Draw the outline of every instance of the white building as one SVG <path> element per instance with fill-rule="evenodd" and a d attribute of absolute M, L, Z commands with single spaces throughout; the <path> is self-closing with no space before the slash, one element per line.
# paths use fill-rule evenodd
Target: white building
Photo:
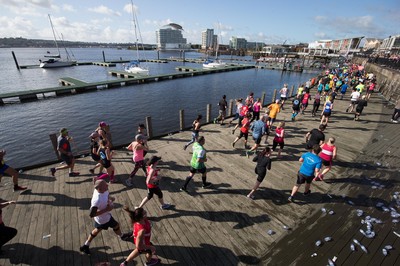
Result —
<path fill-rule="evenodd" d="M 202 31 L 202 44 L 201 48 L 204 49 L 214 49 L 214 37 L 215 37 L 214 33 L 214 29 L 207 29 L 204 31 Z"/>
<path fill-rule="evenodd" d="M 400 35 L 393 35 L 395 36 L 390 36 L 382 41 L 382 43 L 379 48 L 379 52 L 384 53 L 400 54 Z"/>
<path fill-rule="evenodd" d="M 157 29 L 156 34 L 157 48 L 160 50 L 183 50 L 190 49 L 192 45 L 188 44 L 187 45 L 187 40 L 183 37 L 182 33 L 183 29 L 180 25 L 174 23 L 170 23 L 170 24 L 164 26 L 158 30 Z"/>

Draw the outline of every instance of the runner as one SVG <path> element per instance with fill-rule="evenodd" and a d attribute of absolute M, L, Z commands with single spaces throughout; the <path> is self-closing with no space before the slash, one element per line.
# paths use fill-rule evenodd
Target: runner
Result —
<path fill-rule="evenodd" d="M 272 129 L 272 125 L 276 119 L 277 115 L 280 111 L 279 99 L 275 100 L 275 103 L 271 104 L 266 108 L 270 110 L 269 117 L 268 126 L 269 124 L 270 129 Z"/>
<path fill-rule="evenodd" d="M 249 158 L 250 153 L 258 151 L 257 150 L 257 149 L 261 142 L 262 136 L 264 135 L 265 131 L 265 123 L 261 120 L 260 119 L 256 121 L 250 126 L 250 130 L 252 130 L 252 133 L 253 139 L 255 142 L 254 146 L 248 151 L 246 151 L 246 156 Z"/>
<path fill-rule="evenodd" d="M 353 88 L 352 90 L 351 97 L 351 101 L 349 106 L 346 110 L 346 112 L 353 112 L 354 108 L 358 101 L 360 96 L 360 93 L 355 89 L 357 88 Z"/>
<path fill-rule="evenodd" d="M 231 124 L 232 124 L 233 121 L 239 119 L 242 106 L 243 106 L 242 99 L 240 98 L 238 99 L 236 99 L 236 110 L 234 118 L 228 123 Z"/>
<path fill-rule="evenodd" d="M 330 137 L 327 143 L 322 144 L 320 147 L 321 147 L 321 151 L 318 156 L 322 159 L 322 168 L 324 168 L 314 179 L 314 181 L 322 181 L 324 177 L 331 169 L 333 160 L 336 159 L 337 153 L 337 149 L 335 145 L 334 146 L 335 141 L 335 137 Z"/>
<path fill-rule="evenodd" d="M 314 145 L 316 144 L 319 146 L 323 144 L 325 140 L 325 136 L 323 132 L 324 131 L 326 127 L 324 124 L 320 124 L 318 129 L 313 129 L 309 132 L 307 133 L 305 137 L 306 141 L 306 149 L 311 150 Z"/>
<path fill-rule="evenodd" d="M 371 96 L 375 89 L 376 85 L 376 83 L 372 81 L 370 81 L 370 84 L 367 91 L 366 100 L 369 100 Z"/>
<path fill-rule="evenodd" d="M 55 176 L 56 171 L 69 168 L 69 176 L 72 177 L 78 176 L 81 173 L 72 171 L 74 170 L 75 160 L 71 150 L 71 146 L 70 141 L 73 139 L 69 135 L 68 131 L 65 127 L 60 130 L 60 134 L 57 140 L 58 144 L 58 151 L 62 160 L 65 162 L 65 165 L 60 166 L 55 168 L 50 168 L 50 172 L 52 176 Z"/>
<path fill-rule="evenodd" d="M 104 139 L 100 141 L 100 146 L 97 152 L 97 153 L 99 156 L 100 157 L 102 166 L 107 170 L 107 173 L 110 178 L 110 183 L 114 183 L 115 181 L 115 176 L 114 178 L 115 170 L 115 169 L 111 162 L 113 151 L 112 153 L 109 146 L 108 140 Z"/>
<path fill-rule="evenodd" d="M 226 115 L 227 104 L 226 99 L 226 95 L 223 95 L 221 100 L 220 100 L 218 104 L 219 108 L 219 113 L 218 117 L 213 120 L 214 124 L 219 122 L 220 120 L 222 126 Z"/>
<path fill-rule="evenodd" d="M 255 120 L 259 120 L 260 118 L 260 113 L 262 106 L 260 101 L 262 100 L 259 98 L 258 97 L 256 101 L 253 105 L 253 112 L 252 121 Z"/>
<path fill-rule="evenodd" d="M 348 88 L 348 85 L 346 81 L 341 87 L 340 94 L 341 92 L 341 96 L 340 100 L 342 100 L 344 96 L 345 95 Z"/>
<path fill-rule="evenodd" d="M 239 120 L 237 124 L 233 130 L 232 129 L 232 134 L 234 134 L 236 129 L 237 129 L 237 128 L 242 126 L 242 120 L 246 117 L 248 116 L 249 112 L 249 107 L 247 105 L 243 104 L 242 104 L 239 115 Z"/>
<path fill-rule="evenodd" d="M 1 181 L 2 177 L 5 173 L 6 174 L 12 177 L 13 183 L 14 184 L 13 188 L 14 192 L 17 191 L 26 190 L 27 188 L 28 187 L 20 186 L 18 184 L 19 173 L 16 170 L 5 163 L 4 156 L 6 155 L 6 151 L 4 150 L 0 150 L 0 183 Z"/>
<path fill-rule="evenodd" d="M 289 202 L 294 202 L 293 198 L 299 189 L 300 185 L 306 182 L 305 187 L 304 196 L 309 195 L 311 192 L 310 187 L 314 177 L 318 176 L 319 171 L 321 168 L 322 161 L 318 154 L 320 153 L 321 149 L 319 145 L 315 144 L 312 148 L 311 152 L 304 153 L 299 160 L 302 164 L 299 171 L 297 175 L 297 181 L 292 190 L 291 194 L 288 199 Z"/>
<path fill-rule="evenodd" d="M 17 229 L 10 227 L 5 225 L 2 216 L 2 209 L 12 204 L 16 204 L 16 201 L 7 201 L 0 198 L 0 256 L 3 254 L 2 250 L 1 250 L 4 244 L 6 243 L 16 236 L 17 232 L 18 232 Z"/>
<path fill-rule="evenodd" d="M 281 109 L 284 110 L 284 104 L 287 99 L 288 89 L 288 84 L 284 84 L 283 88 L 280 91 L 280 97 L 281 105 Z"/>
<path fill-rule="evenodd" d="M 368 103 L 366 99 L 366 95 L 363 95 L 361 98 L 361 100 L 359 100 L 356 107 L 356 111 L 354 119 L 356 121 L 358 121 L 361 114 L 364 108 L 365 107 L 366 107 Z"/>
<path fill-rule="evenodd" d="M 202 184 L 203 182 L 202 188 L 207 188 L 211 187 L 211 183 L 207 182 L 207 170 L 205 164 L 207 160 L 206 154 L 206 150 L 204 148 L 205 140 L 204 136 L 200 136 L 198 142 L 194 142 L 193 149 L 193 155 L 191 161 L 190 174 L 186 178 L 184 185 L 179 190 L 187 192 L 187 186 L 193 177 L 196 172 L 197 174 L 197 172 L 202 174 Z"/>
<path fill-rule="evenodd" d="M 297 116 L 300 111 L 300 99 L 298 95 L 295 95 L 297 96 L 293 99 L 292 104 L 292 115 L 291 120 L 294 121 L 295 121 L 295 117 Z"/>
<path fill-rule="evenodd" d="M 333 106 L 333 103 L 331 101 L 331 97 L 327 97 L 329 98 L 325 101 L 323 109 L 322 116 L 320 124 L 327 126 L 328 122 L 329 122 L 329 118 L 331 115 L 332 110 Z"/>
<path fill-rule="evenodd" d="M 277 146 L 279 145 L 278 156 L 276 157 L 281 158 L 281 152 L 284 147 L 284 143 L 285 129 L 284 131 L 285 122 L 280 122 L 277 127 L 275 131 L 275 138 L 274 136 L 272 151 L 275 151 Z"/>
<path fill-rule="evenodd" d="M 400 95 L 396 101 L 393 114 L 391 120 L 392 123 L 398 123 L 398 119 L 400 115 Z"/>
<path fill-rule="evenodd" d="M 121 237 L 122 235 L 120 230 L 119 223 L 115 221 L 110 212 L 113 208 L 113 203 L 116 198 L 109 196 L 108 185 L 104 180 L 98 180 L 95 182 L 93 195 L 92 197 L 89 217 L 94 218 L 94 228 L 83 245 L 80 247 L 80 251 L 87 254 L 91 254 L 89 247 L 92 240 L 103 230 L 108 230 L 108 228 L 112 228 L 115 234 Z"/>
<path fill-rule="evenodd" d="M 320 106 L 320 102 L 321 96 L 319 91 L 317 91 L 314 97 L 314 101 L 313 105 L 312 116 L 314 117 L 318 111 Z"/>
<path fill-rule="evenodd" d="M 135 137 L 135 141 L 134 141 L 126 148 L 134 153 L 132 159 L 135 165 L 135 166 L 129 177 L 125 182 L 128 187 L 133 186 L 133 178 L 136 174 L 139 169 L 142 168 L 142 169 L 146 176 L 147 176 L 146 167 L 144 161 L 144 152 L 149 150 L 148 149 L 144 144 L 144 139 L 142 135 L 136 135 Z"/>
<path fill-rule="evenodd" d="M 153 156 L 152 156 L 150 160 L 148 162 L 146 183 L 147 187 L 148 193 L 147 197 L 144 198 L 138 208 L 142 208 L 153 196 L 155 193 L 158 197 L 159 201 L 161 205 L 161 209 L 168 209 L 171 205 L 164 202 L 163 198 L 163 194 L 160 188 L 159 187 L 159 183 L 161 178 L 158 174 L 160 170 L 157 167 L 158 163 L 161 159 L 161 157 Z"/>
<path fill-rule="evenodd" d="M 259 187 L 261 183 L 264 179 L 267 173 L 267 170 L 271 170 L 271 161 L 270 156 L 271 152 L 269 147 L 266 147 L 253 158 L 253 162 L 257 162 L 257 164 L 255 168 L 255 172 L 257 175 L 257 179 L 255 184 L 253 188 L 247 196 L 248 198 L 253 199 L 254 199 L 254 194 L 255 192 Z"/>
<path fill-rule="evenodd" d="M 302 101 L 301 114 L 305 115 L 304 114 L 304 112 L 308 106 L 308 103 L 311 99 L 310 93 L 307 90 L 303 95 Z"/>
<path fill-rule="evenodd" d="M 103 170 L 103 167 L 101 163 L 101 159 L 97 152 L 99 148 L 99 140 L 100 134 L 99 136 L 98 132 L 93 132 L 90 136 L 90 142 L 91 140 L 90 146 L 90 150 L 91 158 L 97 163 L 93 168 L 89 169 L 89 172 L 94 175 L 95 169 L 100 167 L 99 175 L 101 175 Z"/>
<path fill-rule="evenodd" d="M 199 131 L 201 126 L 200 122 L 202 118 L 202 116 L 200 113 L 194 121 L 193 120 L 192 127 L 192 140 L 185 144 L 183 149 L 186 150 L 188 146 L 189 146 L 198 140 L 199 135 Z"/>
<path fill-rule="evenodd" d="M 247 116 L 241 121 L 242 125 L 239 136 L 237 136 L 232 144 L 233 149 L 234 148 L 237 141 L 243 137 L 244 137 L 244 145 L 245 149 L 247 149 L 248 131 L 249 133 L 250 125 L 250 119 L 251 115 L 249 112 L 245 115 Z"/>
<path fill-rule="evenodd" d="M 156 249 L 150 241 L 151 237 L 151 224 L 147 216 L 147 212 L 142 208 L 137 208 L 132 211 L 126 206 L 124 206 L 124 210 L 129 213 L 129 215 L 133 224 L 133 240 L 135 245 L 135 249 L 129 254 L 125 261 L 120 264 L 120 266 L 126 266 L 131 261 L 137 257 L 141 254 L 145 254 L 146 258 L 146 266 L 150 266 L 155 265 L 161 261 L 155 254 L 156 253 Z"/>

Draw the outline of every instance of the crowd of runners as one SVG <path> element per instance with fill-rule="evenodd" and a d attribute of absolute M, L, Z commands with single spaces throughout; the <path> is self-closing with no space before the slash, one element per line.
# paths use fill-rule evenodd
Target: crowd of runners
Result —
<path fill-rule="evenodd" d="M 298 160 L 302 163 L 297 175 L 297 180 L 287 201 L 293 202 L 300 186 L 305 183 L 304 196 L 312 193 L 310 188 L 313 181 L 322 181 L 329 172 L 337 155 L 334 136 L 325 137 L 324 131 L 329 124 L 329 120 L 334 113 L 335 100 L 349 98 L 349 105 L 345 112 L 354 113 L 354 120 L 358 121 L 372 94 L 376 88 L 376 79 L 374 73 L 366 73 L 360 65 L 349 65 L 347 66 L 326 71 L 323 76 L 309 80 L 298 88 L 295 96 L 292 100 L 286 83 L 279 92 L 280 98 L 263 109 L 260 98 L 254 99 L 254 95 L 251 91 L 245 98 L 236 99 L 234 116 L 228 123 L 226 113 L 228 105 L 224 94 L 218 104 L 219 114 L 212 122 L 231 125 L 236 123 L 235 127 L 229 130 L 234 136 L 238 128 L 238 135 L 232 137 L 231 148 L 235 149 L 238 141 L 243 140 L 246 156 L 256 163 L 255 170 L 256 182 L 247 195 L 248 199 L 254 199 L 257 190 L 271 168 L 273 160 L 281 160 L 285 144 L 285 121 L 279 121 L 278 116 L 280 112 L 292 112 L 291 120 L 295 121 L 300 115 L 320 116 L 320 122 L 304 136 L 305 140 L 304 152 Z M 146 128 L 142 123 L 138 125 L 136 136 L 127 148 L 132 154 L 133 169 L 128 178 L 120 181 L 131 187 L 136 182 L 146 182 L 147 194 L 134 208 L 128 206 L 124 207 L 132 222 L 132 232 L 122 233 L 119 223 L 111 215 L 115 198 L 109 195 L 108 185 L 117 182 L 112 161 L 113 156 L 111 135 L 107 123 L 101 121 L 98 126 L 90 135 L 90 154 L 95 164 L 88 171 L 92 174 L 94 188 L 89 215 L 94 221 L 94 227 L 80 248 L 81 253 L 91 254 L 90 244 L 101 231 L 111 228 L 120 239 L 134 242 L 135 248 L 121 264 L 125 265 L 141 254 L 145 254 L 147 265 L 156 265 L 160 260 L 156 255 L 156 250 L 151 241 L 151 226 L 144 205 L 156 195 L 162 210 L 172 207 L 165 202 L 160 185 L 161 176 L 158 164 L 162 158 L 155 155 L 145 159 L 149 149 Z M 184 151 L 191 145 L 193 151 L 188 175 L 179 188 L 183 192 L 188 192 L 188 186 L 196 172 L 201 174 L 202 188 L 208 188 L 213 185 L 207 181 L 207 152 L 205 148 L 206 140 L 201 134 L 202 115 L 198 115 L 192 123 L 191 140 L 182 147 Z M 74 171 L 75 161 L 71 148 L 71 139 L 66 128 L 62 128 L 59 133 L 57 149 L 64 164 L 50 169 L 50 174 L 54 177 L 59 170 L 68 169 L 70 177 L 80 176 L 79 172 Z M 5 226 L 1 218 L 1 209 L 16 202 L 0 200 L 0 247 L 16 235 L 17 229 Z M 0 178 L 4 173 L 12 177 L 15 191 L 27 189 L 18 185 L 18 172 L 4 162 L 5 151 L 0 151 Z M 398 101 L 391 121 L 397 124 L 400 108 Z M 146 177 L 145 181 L 134 178 L 141 168 Z M 272 143 L 268 145 L 268 138 L 273 135 Z M 277 154 L 274 159 L 270 158 L 273 153 Z M 307 106 L 312 102 L 312 108 Z M 248 140 L 250 134 L 253 140 Z M 254 145 L 248 145 L 250 141 Z"/>

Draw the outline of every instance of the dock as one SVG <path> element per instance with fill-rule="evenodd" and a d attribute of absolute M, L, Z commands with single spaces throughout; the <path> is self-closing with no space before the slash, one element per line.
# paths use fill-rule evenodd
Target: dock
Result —
<path fill-rule="evenodd" d="M 398 182 L 400 147 L 399 125 L 389 122 L 394 107 L 377 94 L 373 94 L 359 121 L 353 121 L 354 114 L 344 112 L 350 100 L 336 100 L 332 117 L 325 132 L 326 137 L 335 136 L 338 149 L 338 157 L 333 166 L 322 182 L 313 182 L 311 195 L 303 196 L 303 186 L 295 198 L 295 203 L 289 203 L 287 199 L 296 179 L 296 175 L 300 165 L 298 159 L 305 150 L 304 136 L 308 131 L 319 126 L 319 117 L 311 117 L 309 105 L 304 116 L 299 114 L 294 122 L 290 120 L 291 112 L 289 102 L 282 112 L 278 114 L 277 121 L 286 121 L 286 137 L 281 159 L 276 158 L 276 153 L 272 155 L 272 167 L 252 200 L 245 197 L 255 183 L 254 162 L 246 157 L 242 141 L 237 142 L 234 149 L 231 144 L 237 134 L 232 135 L 233 125 L 203 124 L 200 134 L 206 138 L 208 179 L 213 185 L 208 189 L 201 189 L 201 177 L 197 173 L 185 192 L 178 191 L 189 172 L 189 163 L 191 156 L 191 146 L 185 152 L 181 147 L 192 138 L 189 130 L 148 141 L 150 149 L 147 159 L 154 155 L 163 157 L 159 165 L 162 178 L 160 185 L 166 201 L 174 206 L 168 210 L 161 210 L 157 199 L 153 199 L 144 206 L 152 220 L 152 240 L 164 265 L 326 265 L 329 259 L 337 256 L 336 265 L 397 265 L 400 258 L 400 241 L 394 232 L 400 233 L 398 222 L 394 223 L 390 213 L 383 211 L 379 204 L 400 210 L 393 197 L 400 190 Z M 91 256 L 81 254 L 78 250 L 93 227 L 93 221 L 89 216 L 90 201 L 93 192 L 92 177 L 88 170 L 95 165 L 90 157 L 78 158 L 74 169 L 82 174 L 78 177 L 68 177 L 67 171 L 58 171 L 55 178 L 51 176 L 48 169 L 58 164 L 27 170 L 20 175 L 20 184 L 28 186 L 31 190 L 20 193 L 12 193 L 12 183 L 9 177 L 3 177 L 0 188 L 0 197 L 9 200 L 16 200 L 18 204 L 3 208 L 3 219 L 5 224 L 19 229 L 17 236 L 3 247 L 4 254 L 0 258 L 0 265 L 82 265 L 119 265 L 134 248 L 132 243 L 122 241 L 110 230 L 101 232 L 91 243 Z M 144 174 L 140 170 L 134 180 L 134 185 L 131 189 L 123 183 L 133 168 L 131 153 L 124 149 L 114 150 L 113 162 L 118 182 L 109 186 L 110 193 L 117 199 L 112 215 L 119 222 L 123 233 L 132 230 L 128 215 L 120 208 L 126 204 L 136 207 L 147 194 Z M 366 226 L 359 222 L 367 216 L 382 220 L 383 224 L 372 224 L 376 237 L 369 240 L 358 231 Z M 357 251 L 351 252 L 349 246 L 355 238 L 369 250 L 365 254 L 358 245 Z M 386 257 L 380 252 L 385 245 L 394 246 Z M 144 264 L 144 256 L 140 256 L 131 264 L 140 265 Z M 365 213 L 360 218 L 356 214 L 358 208 Z M 324 243 L 319 247 L 314 246 L 318 239 Z M 328 236 L 332 237 L 331 242 L 322 240 Z M 272 133 L 267 144 L 272 145 Z M 249 145 L 254 144 L 249 135 Z"/>
<path fill-rule="evenodd" d="M 87 82 L 76 79 L 72 77 L 63 77 L 58 80 L 62 86 L 58 87 L 53 87 L 33 90 L 4 93 L 0 93 L 0 105 L 3 105 L 9 101 L 18 101 L 21 103 L 32 101 L 47 97 L 46 94 L 49 94 L 58 96 L 62 95 L 64 96 L 68 95 L 112 88 L 123 87 L 129 85 L 140 84 L 180 78 L 185 78 L 200 75 L 217 73 L 229 71 L 235 71 L 254 68 L 254 65 L 241 65 L 231 64 L 223 68 L 207 69 L 203 69 L 199 68 L 194 71 L 187 71 L 188 67 L 180 67 L 176 68 L 181 72 L 167 74 L 153 75 L 146 76 L 138 74 L 132 74 L 124 71 L 116 70 L 109 70 L 110 75 L 118 77 L 118 79 L 95 82 Z"/>

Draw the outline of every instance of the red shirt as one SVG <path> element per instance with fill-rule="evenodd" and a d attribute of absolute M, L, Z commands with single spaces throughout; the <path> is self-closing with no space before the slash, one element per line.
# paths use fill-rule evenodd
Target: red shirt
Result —
<path fill-rule="evenodd" d="M 243 105 L 240 112 L 240 116 L 245 117 L 249 110 L 249 109 L 247 105 Z"/>
<path fill-rule="evenodd" d="M 133 224 L 133 233 L 134 239 L 133 239 L 136 245 L 135 239 L 137 238 L 138 234 L 141 230 L 144 230 L 143 234 L 144 238 L 143 237 L 144 243 L 142 244 L 147 245 L 152 245 L 150 244 L 151 232 L 151 226 L 150 221 L 146 218 L 145 217 L 144 224 L 137 222 Z"/>
<path fill-rule="evenodd" d="M 283 137 L 282 132 L 285 129 L 281 128 L 276 128 L 276 134 L 274 140 L 274 141 L 278 143 L 282 143 L 284 140 L 284 135 Z"/>
<path fill-rule="evenodd" d="M 248 133 L 250 126 L 250 122 L 248 118 L 247 117 L 243 119 L 242 122 L 241 132 L 246 133 Z"/>

